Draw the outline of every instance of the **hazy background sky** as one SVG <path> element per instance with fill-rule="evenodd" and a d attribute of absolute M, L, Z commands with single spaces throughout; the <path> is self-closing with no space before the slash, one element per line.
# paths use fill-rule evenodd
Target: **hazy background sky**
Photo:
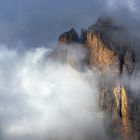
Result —
<path fill-rule="evenodd" d="M 107 15 L 112 16 L 120 22 L 129 24 L 129 26 L 134 26 L 134 24 L 139 26 L 139 14 L 140 12 L 139 7 L 140 3 L 139 0 L 0 0 L 0 43 L 5 43 L 10 44 L 10 46 L 17 44 L 17 43 L 32 47 L 38 46 L 45 45 L 49 42 L 56 41 L 58 36 L 63 32 L 73 27 L 80 31 L 80 29 L 88 26 L 95 22 L 99 16 Z"/>

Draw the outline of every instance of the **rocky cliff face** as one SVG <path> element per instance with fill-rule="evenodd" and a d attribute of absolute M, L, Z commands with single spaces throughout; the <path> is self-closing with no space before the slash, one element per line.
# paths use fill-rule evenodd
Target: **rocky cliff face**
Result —
<path fill-rule="evenodd" d="M 79 43 L 83 45 L 88 51 L 85 60 L 86 63 L 91 69 L 96 68 L 100 73 L 100 77 L 99 82 L 100 92 L 98 98 L 99 102 L 99 106 L 109 114 L 112 118 L 113 123 L 113 127 L 112 134 L 118 134 L 120 133 L 124 140 L 132 139 L 140 139 L 140 137 L 138 138 L 138 126 L 136 122 L 138 122 L 138 118 L 133 116 L 135 116 L 133 112 L 137 110 L 135 99 L 130 95 L 133 94 L 129 91 L 129 87 L 126 86 L 125 83 L 119 82 L 117 81 L 118 86 L 116 83 L 116 80 L 112 79 L 108 83 L 104 75 L 115 75 L 115 77 L 120 78 L 124 75 L 131 76 L 133 73 L 135 66 L 136 60 L 134 51 L 132 50 L 130 46 L 126 46 L 113 37 L 114 32 L 120 33 L 124 29 L 115 25 L 110 18 L 100 18 L 97 23 L 89 27 L 88 29 L 82 30 L 80 38 L 74 29 L 64 33 L 59 37 L 59 44 L 66 47 L 73 43 Z M 74 64 L 74 59 L 73 62 Z"/>

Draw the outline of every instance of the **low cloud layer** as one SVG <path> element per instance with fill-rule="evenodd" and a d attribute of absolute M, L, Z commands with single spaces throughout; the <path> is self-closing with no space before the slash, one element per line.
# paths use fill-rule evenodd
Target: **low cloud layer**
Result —
<path fill-rule="evenodd" d="M 104 113 L 98 110 L 96 98 L 98 92 L 97 85 L 97 79 L 96 74 L 87 69 L 86 71 L 80 72 L 71 67 L 68 63 L 64 64 L 57 62 L 46 60 L 46 54 L 49 54 L 49 49 L 41 48 L 26 51 L 22 53 L 19 53 L 18 50 L 9 50 L 6 45 L 0 45 L 0 77 L 1 81 L 0 84 L 0 132 L 1 140 L 46 140 L 69 140 L 67 139 L 76 140 L 80 140 L 95 139 L 99 140 L 108 139 L 104 127 L 103 119 L 104 117 Z"/>

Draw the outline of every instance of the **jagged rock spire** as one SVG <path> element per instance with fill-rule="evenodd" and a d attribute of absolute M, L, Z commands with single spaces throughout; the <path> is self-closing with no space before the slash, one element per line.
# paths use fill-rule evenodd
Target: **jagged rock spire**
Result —
<path fill-rule="evenodd" d="M 74 28 L 72 28 L 72 29 L 66 32 L 61 35 L 60 35 L 58 40 L 59 44 L 64 44 L 75 43 L 79 42 L 79 39 L 78 34 Z"/>

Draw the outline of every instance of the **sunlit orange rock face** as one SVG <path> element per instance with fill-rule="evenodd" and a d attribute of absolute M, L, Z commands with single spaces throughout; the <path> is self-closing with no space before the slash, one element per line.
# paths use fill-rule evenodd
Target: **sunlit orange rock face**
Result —
<path fill-rule="evenodd" d="M 99 105 L 105 112 L 111 116 L 113 123 L 113 127 L 112 131 L 113 135 L 119 135 L 125 140 L 133 139 L 134 140 L 138 140 L 136 128 L 138 130 L 136 122 L 138 117 L 133 117 L 133 109 L 137 110 L 134 104 L 135 104 L 133 99 L 131 96 L 127 96 L 130 94 L 127 89 L 128 87 L 124 83 L 117 81 L 120 86 L 116 86 L 116 79 L 109 79 L 104 76 L 107 75 L 115 75 L 115 78 L 119 78 L 123 75 L 132 76 L 135 66 L 135 54 L 131 47 L 123 44 L 117 40 L 117 36 L 113 37 L 114 31 L 119 37 L 119 33 L 124 29 L 115 25 L 110 18 L 100 18 L 95 24 L 91 26 L 87 29 L 82 30 L 80 37 L 79 37 L 74 28 L 69 31 L 64 33 L 60 36 L 58 41 L 60 45 L 66 48 L 71 44 L 79 43 L 85 48 L 87 49 L 87 53 L 85 59 L 87 66 L 92 69 L 96 69 L 100 74 L 99 84 L 100 92 L 98 97 Z M 77 63 L 72 55 L 65 58 L 69 61 L 72 60 L 72 64 Z"/>
<path fill-rule="evenodd" d="M 128 110 L 129 106 L 128 99 L 126 90 L 124 86 L 119 85 L 119 86 L 114 88 L 114 92 L 112 93 L 114 93 L 115 101 L 114 119 L 115 122 L 116 120 L 116 123 L 121 123 L 120 128 L 121 132 L 123 136 L 123 138 L 127 140 L 128 139 L 132 136 L 132 132 L 131 128 L 132 130 L 131 122 L 129 117 L 130 113 L 129 115 L 129 108 Z"/>
<path fill-rule="evenodd" d="M 91 66 L 93 66 L 97 68 L 101 71 L 103 72 L 104 71 L 109 72 L 111 70 L 112 72 L 116 72 L 119 73 L 119 60 L 118 55 L 106 47 L 102 40 L 101 39 L 98 35 L 98 34 L 95 33 L 91 31 L 92 32 L 87 32 L 87 33 L 86 37 L 87 36 L 86 40 L 87 39 L 85 43 L 86 43 L 86 46 L 89 50 L 89 54 L 88 59 L 90 67 Z"/>

